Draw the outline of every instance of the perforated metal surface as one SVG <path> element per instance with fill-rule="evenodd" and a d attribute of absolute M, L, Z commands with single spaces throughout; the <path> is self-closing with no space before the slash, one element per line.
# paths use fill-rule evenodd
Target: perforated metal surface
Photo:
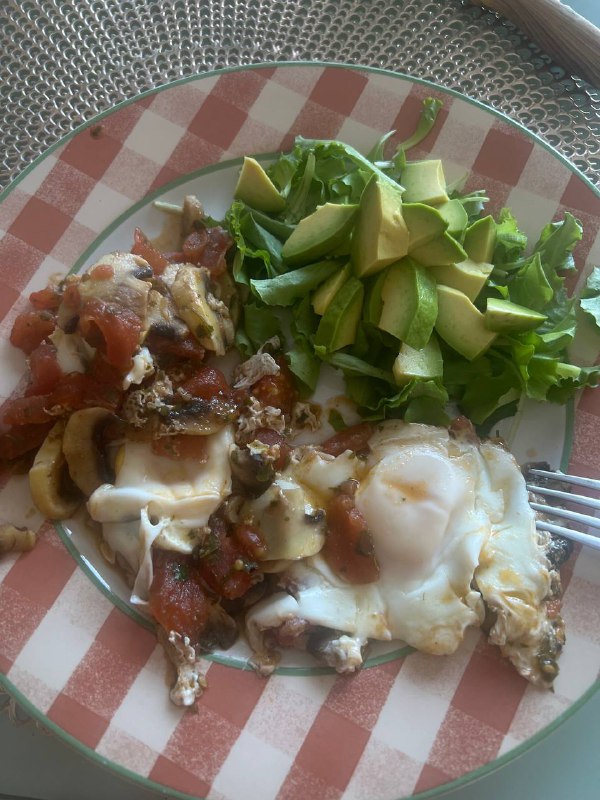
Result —
<path fill-rule="evenodd" d="M 106 0 L 4 0 L 0 9 L 0 103 L 2 109 L 0 186 L 4 186 L 35 157 L 74 127 L 122 99 L 177 78 L 220 67 L 278 60 L 318 60 L 361 64 L 390 69 L 431 80 L 485 102 L 529 127 L 576 164 L 593 182 L 600 182 L 600 92 L 568 76 L 513 26 L 463 0 L 164 0 L 157 2 Z"/>

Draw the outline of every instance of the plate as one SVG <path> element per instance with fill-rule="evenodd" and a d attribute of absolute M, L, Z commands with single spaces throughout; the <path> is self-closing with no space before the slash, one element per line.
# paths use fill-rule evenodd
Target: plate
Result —
<path fill-rule="evenodd" d="M 175 796 L 242 798 L 368 797 L 373 800 L 436 795 L 499 767 L 541 739 L 597 690 L 600 661 L 600 559 L 594 551 L 580 550 L 563 571 L 564 609 L 568 638 L 554 694 L 532 688 L 473 631 L 455 656 L 440 659 L 406 651 L 379 654 L 373 664 L 349 679 L 295 661 L 266 681 L 244 667 L 243 651 L 206 660 L 208 688 L 194 713 L 169 704 L 163 655 L 146 621 L 129 608 L 126 588 L 99 556 L 93 543 L 76 525 L 55 528 L 43 522 L 31 506 L 25 478 L 4 476 L 0 488 L 0 516 L 41 530 L 40 542 L 31 553 L 0 561 L 0 680 L 32 714 L 88 755 L 147 785 L 165 787 Z M 439 124 L 413 154 L 442 157 L 449 180 L 468 173 L 467 187 L 488 189 L 492 212 L 508 204 L 527 234 L 534 236 L 548 220 L 569 210 L 583 222 L 585 236 L 575 253 L 582 272 L 572 280 L 575 289 L 600 256 L 600 197 L 571 165 L 529 132 L 482 105 L 428 83 L 377 70 L 310 63 L 263 65 L 210 73 L 149 92 L 98 117 L 39 158 L 4 194 L 0 212 L 0 324 L 1 394 L 4 399 L 18 389 L 26 365 L 7 340 L 14 317 L 26 307 L 29 292 L 43 287 L 51 274 L 89 266 L 97 254 L 130 246 L 133 229 L 138 223 L 149 235 L 159 231 L 161 215 L 150 203 L 157 198 L 176 201 L 193 188 L 212 215 L 221 216 L 230 201 L 242 154 L 259 154 L 263 159 L 291 145 L 294 136 L 339 138 L 365 151 L 390 128 L 402 136 L 413 130 L 423 97 L 434 95 L 444 100 Z M 600 396 L 586 391 L 575 407 L 525 405 L 504 431 L 519 459 L 545 458 L 581 474 L 600 476 Z M 600 343 L 585 321 L 573 354 L 581 362 L 594 363 Z"/>

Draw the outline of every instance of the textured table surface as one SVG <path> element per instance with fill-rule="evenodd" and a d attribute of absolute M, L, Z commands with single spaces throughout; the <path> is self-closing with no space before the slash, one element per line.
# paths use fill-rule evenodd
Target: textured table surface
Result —
<path fill-rule="evenodd" d="M 0 101 L 4 116 L 0 132 L 0 188 L 4 187 L 31 161 L 64 134 L 121 99 L 177 78 L 217 67 L 274 60 L 328 60 L 377 66 L 432 80 L 483 101 L 529 127 L 575 163 L 593 183 L 600 183 L 600 92 L 563 72 L 512 26 L 461 0 L 337 0 L 165 0 L 157 2 L 43 0 L 19 2 L 4 1 L 0 6 Z M 509 797 L 596 799 L 600 776 L 595 743 L 600 737 L 600 698 L 600 693 L 539 745 L 514 762 L 470 786 L 444 795 L 450 800 L 504 800 Z M 0 793 L 37 796 L 46 800 L 150 800 L 159 794 L 131 784 L 81 757 L 57 739 L 41 732 L 32 722 L 17 726 L 6 713 L 0 715 Z M 572 0 L 571 5 L 600 26 L 600 5 L 596 0 Z"/>

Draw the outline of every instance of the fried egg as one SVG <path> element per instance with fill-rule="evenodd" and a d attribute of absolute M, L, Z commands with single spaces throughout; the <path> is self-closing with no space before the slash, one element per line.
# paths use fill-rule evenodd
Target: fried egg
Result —
<path fill-rule="evenodd" d="M 368 640 L 400 640 L 425 653 L 451 655 L 460 645 L 468 627 L 482 625 L 486 604 L 498 614 L 492 641 L 505 645 L 506 653 L 523 673 L 527 667 L 513 656 L 510 645 L 530 637 L 529 657 L 533 657 L 546 616 L 544 601 L 550 587 L 548 565 L 538 539 L 524 481 L 514 458 L 498 444 L 481 444 L 472 436 L 453 435 L 447 429 L 392 420 L 381 425 L 370 441 L 370 454 L 364 461 L 347 452 L 334 459 L 315 450 L 293 460 L 289 470 L 315 503 L 315 495 L 324 503 L 338 484 L 350 477 L 358 482 L 354 503 L 366 520 L 381 573 L 378 582 L 354 586 L 333 573 L 320 553 L 291 565 L 280 580 L 293 590 L 274 594 L 251 609 L 246 620 L 249 642 L 269 671 L 272 662 L 263 633 L 295 618 L 335 632 L 321 655 L 339 671 L 351 671 L 362 664 L 362 653 Z"/>
<path fill-rule="evenodd" d="M 231 474 L 229 454 L 233 446 L 233 430 L 228 425 L 208 437 L 208 457 L 206 463 L 199 463 L 193 459 L 172 460 L 153 453 L 149 442 L 126 440 L 118 459 L 114 484 L 103 484 L 88 499 L 88 510 L 92 519 L 102 524 L 104 538 L 113 551 L 122 557 L 136 576 L 131 602 L 145 604 L 152 576 L 151 546 L 190 554 L 196 542 L 194 530 L 206 525 L 210 516 L 231 493 Z"/>

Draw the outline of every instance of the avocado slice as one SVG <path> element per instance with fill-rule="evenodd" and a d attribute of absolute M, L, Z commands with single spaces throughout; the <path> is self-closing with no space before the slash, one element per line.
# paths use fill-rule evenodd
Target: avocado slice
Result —
<path fill-rule="evenodd" d="M 312 306 L 315 313 L 322 316 L 335 295 L 351 275 L 351 265 L 348 263 L 332 275 L 320 286 L 315 291 L 312 298 Z"/>
<path fill-rule="evenodd" d="M 383 288 L 388 272 L 389 268 L 385 268 L 366 284 L 366 289 L 365 300 L 363 308 L 363 319 L 377 327 L 379 322 L 383 305 Z"/>
<path fill-rule="evenodd" d="M 468 255 L 473 261 L 480 262 L 492 262 L 496 239 L 496 224 L 492 216 L 489 215 L 473 222 L 466 230 L 463 242 L 463 246 Z"/>
<path fill-rule="evenodd" d="M 375 174 L 364 189 L 361 197 L 357 221 L 352 240 L 352 261 L 356 276 L 365 277 L 375 273 L 406 255 L 408 251 L 409 233 L 402 214 L 402 192 L 400 187 L 396 188 L 390 183 L 382 181 Z"/>
<path fill-rule="evenodd" d="M 473 360 L 484 353 L 496 338 L 497 334 L 487 329 L 484 322 L 484 316 L 474 305 L 466 295 L 456 289 L 447 286 L 437 285 L 438 312 L 435 328 L 438 334 L 455 350 L 469 360 Z"/>
<path fill-rule="evenodd" d="M 427 243 L 441 235 L 446 231 L 448 223 L 442 216 L 437 209 L 422 203 L 403 203 L 403 216 L 409 232 L 409 245 L 408 250 L 409 254 L 415 249 Z"/>
<path fill-rule="evenodd" d="M 358 279 L 351 277 L 338 291 L 329 304 L 319 323 L 315 338 L 315 345 L 325 347 L 329 353 L 342 348 L 354 342 L 361 315 L 364 293 L 364 286 Z"/>
<path fill-rule="evenodd" d="M 456 289 L 464 293 L 471 301 L 475 300 L 486 282 L 493 269 L 493 265 L 489 263 L 479 263 L 468 258 L 459 263 L 435 267 L 434 276 L 439 283 Z"/>
<path fill-rule="evenodd" d="M 488 298 L 484 318 L 485 325 L 489 330 L 499 332 L 514 332 L 531 330 L 540 326 L 547 318 L 546 316 L 523 306 L 502 299 Z"/>
<path fill-rule="evenodd" d="M 438 341 L 434 333 L 422 349 L 416 350 L 403 342 L 401 347 L 392 369 L 397 385 L 402 386 L 415 379 L 427 380 L 443 377 L 443 361 Z"/>
<path fill-rule="evenodd" d="M 283 259 L 290 265 L 305 264 L 318 259 L 330 253 L 340 247 L 350 235 L 358 208 L 358 204 L 339 204 L 327 203 L 319 207 L 311 214 L 303 218 L 283 245 L 282 252 Z"/>
<path fill-rule="evenodd" d="M 430 338 L 437 314 L 437 303 L 436 284 L 430 273 L 409 258 L 406 258 L 389 267 L 381 292 L 383 304 L 378 326 L 415 349 L 422 349 Z"/>
<path fill-rule="evenodd" d="M 241 200 L 251 207 L 264 212 L 276 213 L 281 211 L 285 208 L 286 202 L 263 168 L 254 158 L 245 156 L 234 193 L 234 197 Z"/>
<path fill-rule="evenodd" d="M 402 200 L 407 203 L 423 203 L 433 205 L 443 203 L 449 200 L 446 190 L 446 184 L 441 159 L 430 159 L 421 161 L 407 162 L 401 174 L 401 182 L 405 189 Z"/>
<path fill-rule="evenodd" d="M 467 258 L 467 254 L 459 243 L 448 232 L 444 232 L 442 235 L 423 245 L 417 248 L 412 250 L 410 254 L 412 258 L 423 266 L 432 267 L 442 266 L 452 264 L 463 261 Z"/>
<path fill-rule="evenodd" d="M 447 232 L 461 242 L 468 224 L 468 216 L 462 203 L 457 199 L 453 199 L 439 205 L 436 209 L 446 222 L 448 223 Z"/>

